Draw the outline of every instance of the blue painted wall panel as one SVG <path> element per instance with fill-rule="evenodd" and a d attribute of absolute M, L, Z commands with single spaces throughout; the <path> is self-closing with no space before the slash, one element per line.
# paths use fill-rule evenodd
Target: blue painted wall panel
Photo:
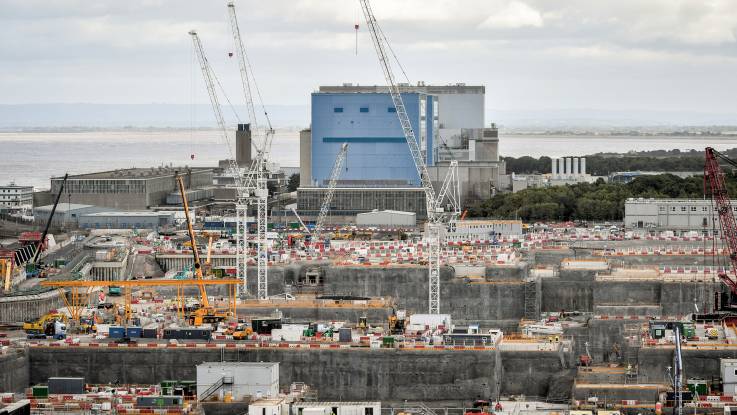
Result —
<path fill-rule="evenodd" d="M 312 98 L 312 180 L 319 186 L 325 186 L 330 174 L 335 159 L 343 142 L 349 142 L 349 147 L 344 170 L 341 175 L 341 180 L 402 180 L 413 186 L 419 186 L 419 178 L 408 146 L 406 142 L 396 113 L 389 110 L 393 105 L 390 95 L 382 93 L 313 93 Z M 408 115 L 419 140 L 420 110 L 420 93 L 407 93 L 402 95 Z M 429 117 L 430 131 L 432 131 L 432 117 Z M 342 112 L 335 112 L 335 108 L 343 108 Z M 368 108 L 368 112 L 362 111 L 361 108 Z"/>

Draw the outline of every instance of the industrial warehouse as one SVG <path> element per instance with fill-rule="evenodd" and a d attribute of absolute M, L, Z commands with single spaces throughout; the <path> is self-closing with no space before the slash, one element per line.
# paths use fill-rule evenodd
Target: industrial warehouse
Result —
<path fill-rule="evenodd" d="M 71 174 L 55 173 L 45 191 L 14 183 L 0 187 L 0 414 L 483 415 L 730 414 L 737 409 L 737 204 L 731 199 L 733 159 L 709 146 L 703 150 L 703 199 L 623 196 L 619 222 L 586 218 L 543 220 L 509 201 L 534 189 L 558 188 L 570 205 L 593 204 L 592 199 L 575 200 L 574 185 L 589 186 L 605 180 L 587 170 L 587 156 L 545 158 L 545 170 L 522 175 L 507 173 L 509 159 L 500 156 L 500 126 L 486 119 L 486 85 L 461 83 L 436 84 L 397 82 L 400 66 L 369 0 L 360 0 L 361 26 L 370 36 L 385 85 L 325 85 L 303 96 L 310 104 L 310 128 L 299 127 L 299 167 L 283 168 L 273 160 L 275 129 L 264 106 L 243 39 L 250 26 L 240 26 L 235 2 L 227 2 L 229 63 L 239 71 L 248 122 L 227 122 L 224 113 L 230 101 L 210 61 L 212 32 L 190 30 L 192 69 L 208 102 L 225 159 L 209 159 L 210 167 L 167 164 Z M 508 216 L 477 213 L 509 202 Z M 534 192 L 539 210 L 556 203 Z"/>

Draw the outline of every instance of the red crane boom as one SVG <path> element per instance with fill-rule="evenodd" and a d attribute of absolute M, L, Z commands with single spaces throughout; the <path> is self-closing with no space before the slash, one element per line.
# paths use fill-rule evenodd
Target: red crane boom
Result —
<path fill-rule="evenodd" d="M 704 192 L 706 196 L 707 190 L 715 204 L 718 215 L 721 230 L 720 235 L 729 251 L 729 257 L 733 274 L 737 269 L 737 221 L 735 218 L 734 211 L 725 184 L 725 174 L 719 164 L 719 158 L 737 167 L 736 163 L 712 148 L 708 146 L 705 150 L 704 183 Z M 733 294 L 737 294 L 737 281 L 726 272 L 719 272 L 720 279 L 729 287 Z"/>

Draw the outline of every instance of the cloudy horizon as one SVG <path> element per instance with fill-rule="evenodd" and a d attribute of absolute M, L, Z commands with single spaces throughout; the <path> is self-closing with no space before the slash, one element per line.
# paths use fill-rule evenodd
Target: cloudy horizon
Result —
<path fill-rule="evenodd" d="M 404 1 L 372 0 L 374 10 L 412 82 L 485 84 L 487 107 L 502 111 L 523 110 L 531 111 L 585 108 L 618 111 L 662 111 L 735 114 L 734 93 L 737 89 L 737 1 L 653 0 L 646 2 L 626 0 L 548 2 L 543 0 L 408 0 Z M 159 103 L 186 104 L 208 102 L 187 31 L 197 28 L 212 65 L 236 104 L 242 103 L 236 59 L 227 57 L 233 46 L 227 21 L 226 2 L 143 0 L 86 2 L 81 0 L 65 0 L 56 2 L 1 0 L 0 30 L 4 39 L 15 39 L 0 44 L 4 69 L 0 81 L 0 104 L 59 103 L 135 104 Z M 240 25 L 266 104 L 309 105 L 309 94 L 319 86 L 349 82 L 374 85 L 384 83 L 357 0 L 277 0 L 269 2 L 236 1 Z M 358 22 L 358 55 L 354 27 Z"/>

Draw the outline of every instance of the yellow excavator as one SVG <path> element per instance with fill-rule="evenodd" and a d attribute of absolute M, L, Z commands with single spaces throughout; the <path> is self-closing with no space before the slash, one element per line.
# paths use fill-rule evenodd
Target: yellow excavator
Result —
<path fill-rule="evenodd" d="M 29 337 L 32 336 L 52 336 L 57 337 L 65 334 L 66 326 L 68 323 L 68 317 L 65 313 L 52 312 L 44 315 L 35 320 L 25 322 L 23 325 L 23 329 Z M 62 323 L 62 326 L 56 323 Z"/>
<path fill-rule="evenodd" d="M 188 316 L 189 325 L 198 326 L 205 324 L 216 324 L 229 318 L 229 313 L 225 311 L 217 309 L 210 305 L 205 285 L 200 283 L 198 286 L 201 299 L 199 308 L 191 312 Z M 189 237 L 193 255 L 194 265 L 193 273 L 198 281 L 202 281 L 204 278 L 194 230 L 190 218 L 189 207 L 184 184 L 182 177 L 178 175 L 176 178 L 182 199 Z"/>

